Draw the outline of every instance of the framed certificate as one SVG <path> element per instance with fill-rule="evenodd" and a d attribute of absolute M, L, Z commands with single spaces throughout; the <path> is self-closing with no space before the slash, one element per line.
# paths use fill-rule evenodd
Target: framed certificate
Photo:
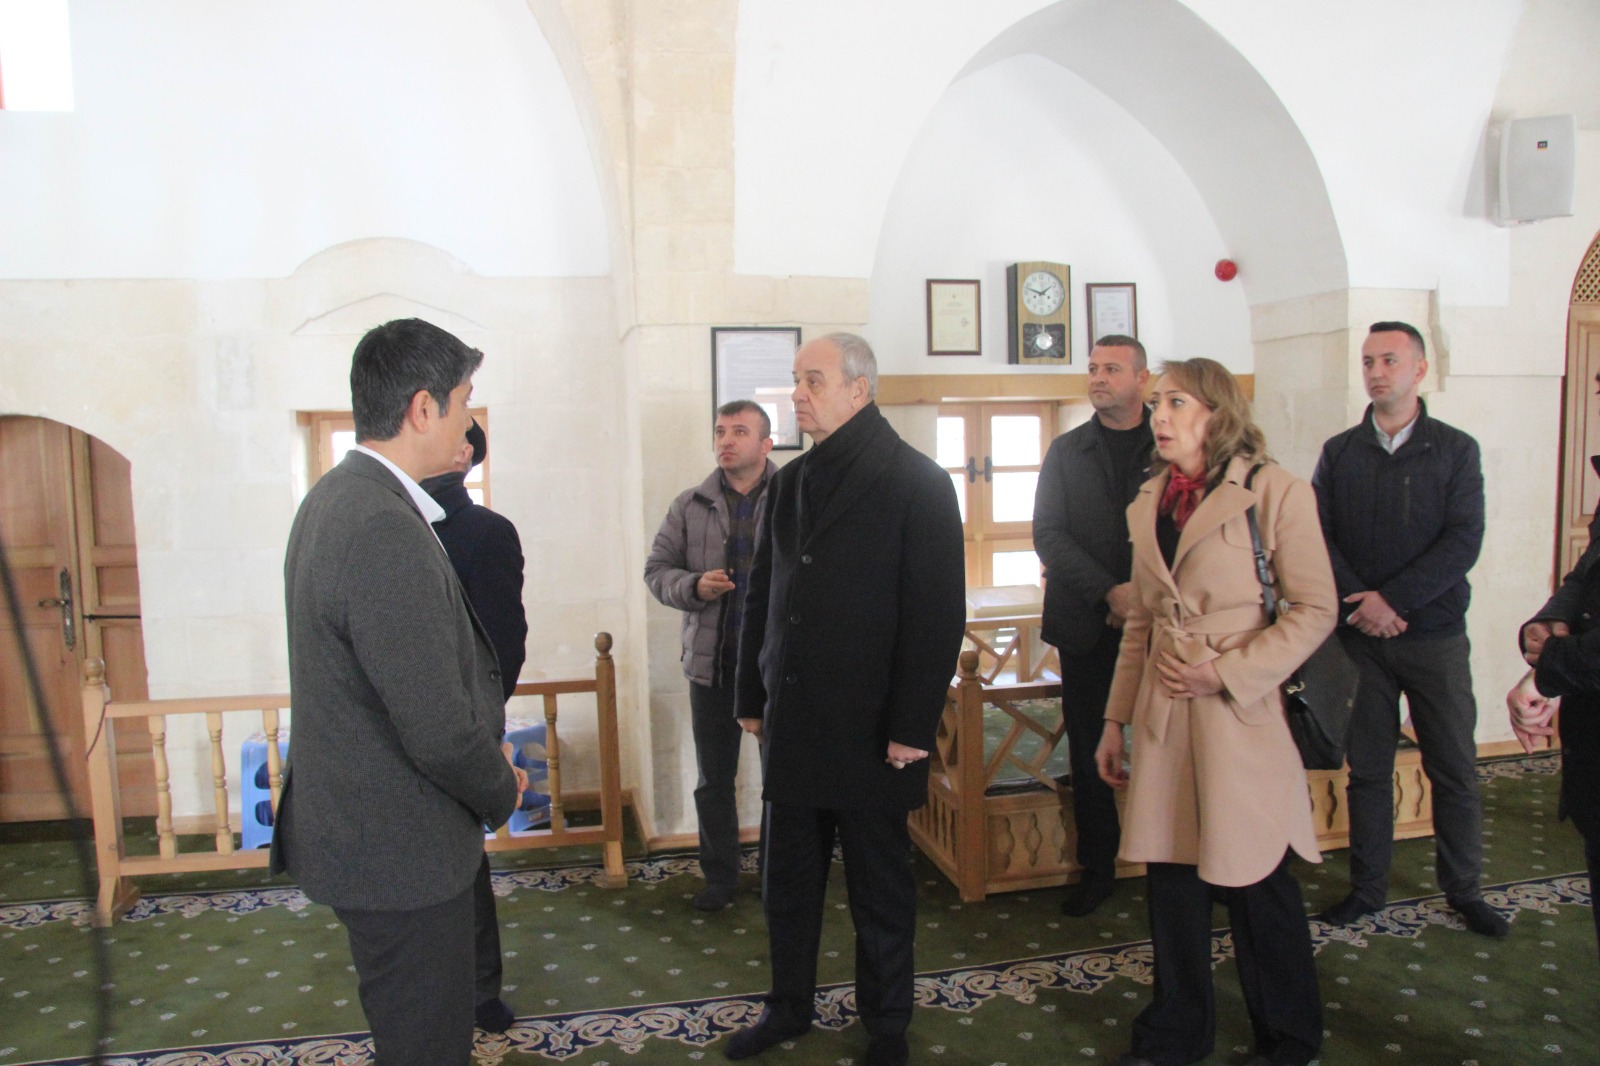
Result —
<path fill-rule="evenodd" d="M 1099 284 L 1091 283 L 1086 285 L 1086 296 L 1089 342 L 1091 348 L 1101 336 L 1120 335 L 1137 338 L 1136 293 L 1134 283 L 1113 283 Z"/>
<path fill-rule="evenodd" d="M 931 279 L 926 282 L 928 355 L 981 355 L 980 305 L 980 282 L 976 280 Z"/>
<path fill-rule="evenodd" d="M 729 402 L 742 399 L 752 400 L 765 409 L 771 422 L 774 448 L 796 450 L 804 447 L 792 404 L 794 356 L 801 342 L 801 330 L 796 327 L 712 327 L 713 389 L 713 420 L 717 409 Z"/>

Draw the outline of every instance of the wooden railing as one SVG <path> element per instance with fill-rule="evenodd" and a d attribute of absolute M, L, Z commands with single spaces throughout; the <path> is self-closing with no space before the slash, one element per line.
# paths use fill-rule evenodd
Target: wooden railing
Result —
<path fill-rule="evenodd" d="M 968 617 L 965 629 L 965 641 L 979 656 L 977 673 L 984 684 L 992 685 L 1002 680 L 1022 683 L 1060 680 L 1060 661 L 1055 648 L 1043 642 L 1040 636 L 1042 616 L 1036 612 L 1010 615 Z"/>
<path fill-rule="evenodd" d="M 265 849 L 239 850 L 229 810 L 229 786 L 223 746 L 223 715 L 230 712 L 258 712 L 266 741 L 268 784 L 274 814 L 282 791 L 282 761 L 279 753 L 280 713 L 291 706 L 290 694 L 280 694 L 111 702 L 101 660 L 88 662 L 83 692 L 88 771 L 98 876 L 95 922 L 105 926 L 138 901 L 139 893 L 133 878 L 150 875 L 267 867 L 269 855 Z M 486 850 L 494 852 L 590 844 L 602 845 L 605 872 L 599 883 L 617 889 L 627 884 L 622 854 L 623 816 L 615 677 L 611 635 L 597 633 L 594 676 L 519 682 L 515 695 L 543 697 L 551 813 L 550 827 L 509 834 L 504 828 L 486 840 Z M 180 715 L 205 715 L 213 788 L 213 850 L 180 853 L 173 818 L 166 740 L 168 719 Z M 578 693 L 595 693 L 600 771 L 600 825 L 578 828 L 568 827 L 561 785 L 561 748 L 558 730 L 558 696 Z M 119 722 L 143 718 L 151 735 L 157 799 L 157 856 L 127 855 L 117 776 L 115 736 Z"/>

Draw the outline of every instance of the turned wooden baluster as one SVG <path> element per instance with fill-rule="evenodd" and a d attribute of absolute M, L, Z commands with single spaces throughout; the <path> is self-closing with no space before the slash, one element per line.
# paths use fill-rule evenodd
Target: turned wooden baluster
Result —
<path fill-rule="evenodd" d="M 601 883 L 604 887 L 617 888 L 625 887 L 627 882 L 622 850 L 623 838 L 623 818 L 620 770 L 620 746 L 616 707 L 615 665 L 611 655 L 613 643 L 611 635 L 603 631 L 596 634 L 594 645 L 597 653 L 596 670 L 596 701 L 600 765 L 602 824 L 606 827 L 605 870 Z"/>
<path fill-rule="evenodd" d="M 983 754 L 983 715 L 985 699 L 977 652 L 968 650 L 959 655 L 957 681 L 958 723 L 955 748 L 957 761 L 950 781 L 959 799 L 956 833 L 955 864 L 959 874 L 957 886 L 964 901 L 981 901 L 986 895 L 987 861 L 984 845 L 986 770 Z"/>
<path fill-rule="evenodd" d="M 210 736 L 211 765 L 213 778 L 216 825 L 215 837 L 218 854 L 233 854 L 235 848 L 228 806 L 228 792 L 226 766 L 222 744 L 222 715 L 218 712 L 206 712 L 207 728 Z"/>
<path fill-rule="evenodd" d="M 175 857 L 177 853 L 177 841 L 173 823 L 169 762 L 166 747 L 166 717 L 162 715 L 151 715 L 147 719 L 151 735 L 157 802 L 157 819 L 156 824 L 160 857 L 167 859 Z"/>
<path fill-rule="evenodd" d="M 85 736 L 90 738 L 85 755 L 94 830 L 98 892 L 92 920 L 96 926 L 107 926 L 137 901 L 139 892 L 130 879 L 121 875 L 125 851 L 116 762 L 116 723 L 108 716 L 106 704 L 109 691 L 104 680 L 104 662 L 98 658 L 86 661 L 81 699 Z"/>
<path fill-rule="evenodd" d="M 543 696 L 546 726 L 546 742 L 548 787 L 550 798 L 550 828 L 553 833 L 558 833 L 565 829 L 564 808 L 561 786 L 560 749 L 557 726 L 558 705 L 556 693 L 548 693 Z"/>
<path fill-rule="evenodd" d="M 279 747 L 279 714 L 276 708 L 262 710 L 263 726 L 267 741 L 267 761 L 270 802 L 275 825 L 282 787 L 282 757 Z"/>

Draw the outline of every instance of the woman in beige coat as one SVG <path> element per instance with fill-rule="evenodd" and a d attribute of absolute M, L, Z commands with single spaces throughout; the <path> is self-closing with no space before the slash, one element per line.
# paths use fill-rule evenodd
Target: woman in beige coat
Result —
<path fill-rule="evenodd" d="M 1320 999 L 1309 933 L 1298 884 L 1289 870 L 1290 853 L 1320 862 L 1302 763 L 1286 723 L 1278 686 L 1332 632 L 1337 606 L 1334 583 L 1311 487 L 1266 459 L 1264 439 L 1232 374 L 1210 359 L 1168 362 L 1151 395 L 1159 470 L 1128 508 L 1136 604 L 1126 623 L 1097 760 L 1102 778 L 1128 792 L 1120 857 L 1148 864 L 1148 904 L 1155 964 L 1153 1001 L 1134 1022 L 1131 1049 L 1118 1066 L 1176 1066 L 1204 1059 L 1214 1048 L 1210 930 L 1214 895 L 1228 906 L 1241 984 L 1254 1032 L 1255 1066 L 1302 1066 L 1316 1056 L 1322 1035 Z M 1253 504 L 1280 597 L 1291 607 L 1276 621 L 1265 614 L 1246 515 Z M 1131 769 L 1123 769 L 1123 725 L 1131 727 Z M 1243 483 L 1257 465 L 1250 490 Z"/>

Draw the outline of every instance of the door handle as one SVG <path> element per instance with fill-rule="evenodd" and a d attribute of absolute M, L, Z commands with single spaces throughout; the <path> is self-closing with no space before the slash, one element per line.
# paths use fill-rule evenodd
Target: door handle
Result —
<path fill-rule="evenodd" d="M 986 483 L 992 483 L 992 478 L 993 468 L 992 461 L 990 456 L 985 456 L 983 466 L 983 477 Z"/>
<path fill-rule="evenodd" d="M 62 568 L 58 575 L 59 597 L 38 600 L 37 605 L 41 608 L 59 608 L 62 613 L 62 638 L 67 650 L 75 649 L 76 640 L 71 577 L 69 570 Z"/>
<path fill-rule="evenodd" d="M 969 483 L 975 483 L 978 475 L 975 458 L 969 457 L 965 465 L 965 467 Z"/>

